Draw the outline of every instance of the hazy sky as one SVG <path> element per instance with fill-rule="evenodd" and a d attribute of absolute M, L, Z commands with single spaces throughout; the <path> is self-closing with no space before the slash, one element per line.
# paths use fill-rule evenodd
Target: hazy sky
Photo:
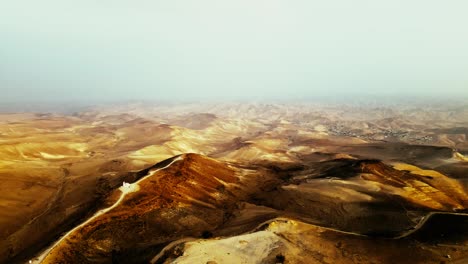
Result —
<path fill-rule="evenodd" d="M 68 100 L 199 99 L 228 98 L 240 99 L 271 98 L 306 98 L 327 95 L 334 96 L 360 94 L 390 94 L 468 97 L 468 0 L 397 0 L 342 1 L 286 0 L 213 0 L 119 1 L 101 0 L 59 1 L 13 0 L 0 2 L 0 101 L 33 100 Z"/>

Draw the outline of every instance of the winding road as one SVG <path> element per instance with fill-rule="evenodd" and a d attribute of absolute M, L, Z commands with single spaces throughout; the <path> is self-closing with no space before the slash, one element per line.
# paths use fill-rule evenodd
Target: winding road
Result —
<path fill-rule="evenodd" d="M 396 239 L 400 239 L 408 236 L 419 230 L 432 216 L 437 215 L 458 215 L 467 216 L 468 218 L 468 213 L 463 213 L 445 212 L 430 212 L 419 221 L 417 225 L 413 227 L 414 228 L 406 232 L 399 236 L 393 238 Z"/>
<path fill-rule="evenodd" d="M 171 166 L 175 162 L 183 159 L 183 156 L 179 156 L 173 160 L 167 165 L 161 168 L 156 169 L 148 172 L 148 174 L 139 180 L 135 182 L 130 184 L 125 182 L 119 189 L 121 192 L 119 199 L 111 206 L 107 208 L 102 209 L 97 212 L 91 217 L 85 221 L 68 232 L 64 235 L 52 245 L 45 250 L 38 256 L 28 262 L 34 264 L 38 264 L 42 263 L 52 250 L 60 244 L 64 240 L 68 237 L 74 232 L 92 221 L 102 215 L 110 211 L 119 205 L 123 200 L 128 193 L 135 192 L 139 190 L 139 183 L 147 178 L 152 176 L 159 171 L 163 170 Z"/>
<path fill-rule="evenodd" d="M 76 231 L 102 215 L 116 208 L 124 199 L 128 193 L 137 192 L 139 189 L 139 183 L 152 176 L 159 171 L 166 169 L 176 162 L 183 159 L 183 154 L 174 159 L 170 163 L 163 167 L 155 169 L 149 171 L 147 175 L 143 177 L 139 180 L 131 184 L 125 182 L 119 189 L 121 192 L 119 198 L 112 206 L 98 211 L 91 217 L 76 227 L 69 231 L 49 247 L 43 251 L 40 255 L 29 261 L 29 263 L 39 264 L 43 262 L 50 253 L 63 241 Z M 457 215 L 468 216 L 468 213 L 442 212 L 430 212 L 425 216 L 410 230 L 400 235 L 393 238 L 394 239 L 400 239 L 409 236 L 417 231 L 433 216 L 438 214 Z M 156 256 L 155 256 L 151 262 L 154 263 L 160 257 L 162 252 L 163 252 L 175 244 L 192 240 L 194 238 L 184 238 L 173 242 L 168 245 Z M 329 230 L 346 234 L 361 236 L 366 236 L 359 233 L 345 231 L 328 227 L 321 227 Z M 287 218 L 278 217 L 267 221 L 261 224 L 262 225 L 269 222 L 281 220 L 290 220 Z M 254 230 L 250 232 L 255 232 L 255 228 Z"/>

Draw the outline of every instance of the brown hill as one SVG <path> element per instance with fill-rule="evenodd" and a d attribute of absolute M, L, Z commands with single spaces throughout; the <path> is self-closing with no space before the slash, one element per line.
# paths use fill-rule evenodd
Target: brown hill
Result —
<path fill-rule="evenodd" d="M 336 228 L 340 230 L 370 235 L 397 236 L 413 228 L 428 212 L 435 211 L 449 212 L 464 211 L 468 208 L 468 196 L 463 183 L 432 170 L 423 170 L 415 166 L 399 163 L 392 166 L 377 160 L 338 159 L 310 164 L 305 170 L 291 174 L 291 179 L 272 187 L 268 191 L 255 193 L 256 203 L 282 211 L 284 215 L 297 218 L 310 223 Z"/>
<path fill-rule="evenodd" d="M 173 240 L 188 236 L 199 237 L 205 236 L 222 223 L 230 210 L 235 205 L 236 197 L 242 193 L 238 186 L 242 170 L 196 154 L 185 154 L 172 159 L 165 167 L 160 168 L 154 167 L 147 170 L 147 176 L 134 183 L 136 190 L 127 193 L 113 209 L 93 219 L 71 233 L 52 248 L 42 263 L 93 263 L 110 262 L 114 259 L 118 259 L 124 263 L 139 263 L 155 252 L 161 247 Z M 114 201 L 119 194 L 112 195 Z"/>

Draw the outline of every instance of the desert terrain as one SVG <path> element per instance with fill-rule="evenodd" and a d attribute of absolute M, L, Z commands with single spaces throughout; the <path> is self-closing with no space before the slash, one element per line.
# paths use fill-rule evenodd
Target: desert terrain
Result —
<path fill-rule="evenodd" d="M 0 113 L 0 263 L 389 263 L 468 263 L 468 103 L 463 101 L 420 104 L 258 103 L 125 103 L 88 107 L 72 112 L 49 111 L 6 112 Z"/>

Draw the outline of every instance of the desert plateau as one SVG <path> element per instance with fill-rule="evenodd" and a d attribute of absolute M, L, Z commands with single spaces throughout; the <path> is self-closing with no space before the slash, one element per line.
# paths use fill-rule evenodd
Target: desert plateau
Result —
<path fill-rule="evenodd" d="M 160 104 L 148 102 L 97 106 L 70 113 L 5 113 L 0 115 L 0 262 L 5 263 L 463 263 L 468 263 L 468 107 L 464 105 L 414 106 L 364 106 L 329 104 L 244 103 L 206 104 Z"/>
<path fill-rule="evenodd" d="M 468 1 L 413 0 L 409 1 L 334 0 L 330 1 L 291 0 L 73 1 L 53 0 L 33 1 L 17 0 L 0 2 L 0 264 L 468 264 Z"/>

